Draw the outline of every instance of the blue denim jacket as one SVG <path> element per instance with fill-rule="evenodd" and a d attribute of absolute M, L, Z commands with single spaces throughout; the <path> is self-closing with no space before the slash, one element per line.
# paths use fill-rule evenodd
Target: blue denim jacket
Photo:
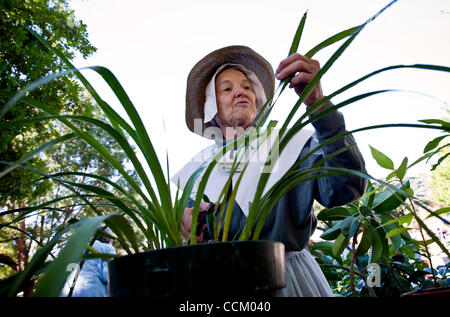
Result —
<path fill-rule="evenodd" d="M 90 259 L 85 261 L 75 285 L 72 297 L 108 297 L 108 261 L 98 258 L 100 259 Z M 94 243 L 92 247 L 101 253 L 112 254 L 116 254 L 116 250 L 111 244 L 103 243 L 97 240 Z M 61 293 L 61 296 L 68 296 L 76 271 L 75 269 L 70 275 Z"/>

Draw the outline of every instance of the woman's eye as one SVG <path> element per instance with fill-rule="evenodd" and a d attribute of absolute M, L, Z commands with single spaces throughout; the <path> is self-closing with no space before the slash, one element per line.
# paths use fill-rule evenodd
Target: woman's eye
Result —
<path fill-rule="evenodd" d="M 226 92 L 231 91 L 231 88 L 225 88 L 224 91 Z"/>

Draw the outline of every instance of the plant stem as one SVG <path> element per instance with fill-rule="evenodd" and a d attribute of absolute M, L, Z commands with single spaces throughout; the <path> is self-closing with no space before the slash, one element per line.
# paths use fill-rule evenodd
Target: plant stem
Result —
<path fill-rule="evenodd" d="M 319 264 L 320 266 L 333 268 L 344 269 L 342 270 L 350 271 L 350 268 L 342 266 L 330 264 Z M 358 272 L 354 271 L 354 274 L 358 275 L 359 277 L 364 278 L 363 274 L 362 274 Z"/>
<path fill-rule="evenodd" d="M 421 226 L 419 222 L 419 231 L 421 236 L 424 243 L 424 247 L 426 252 L 432 274 L 435 287 L 436 288 L 438 288 L 438 285 L 436 277 L 432 263 L 431 255 L 430 255 L 429 251 L 424 234 L 423 235 L 422 224 Z M 412 208 L 410 211 L 412 212 L 415 219 L 419 218 L 415 209 L 415 207 L 410 197 L 408 195 L 408 199 L 410 204 Z M 406 188 L 402 180 L 403 179 L 398 178 L 402 186 L 402 188 L 406 193 Z"/>

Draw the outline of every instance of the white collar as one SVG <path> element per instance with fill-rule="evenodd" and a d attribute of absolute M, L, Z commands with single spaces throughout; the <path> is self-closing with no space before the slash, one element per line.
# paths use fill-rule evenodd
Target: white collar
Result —
<path fill-rule="evenodd" d="M 253 199 L 256 191 L 259 178 L 267 157 L 267 146 L 271 146 L 276 140 L 278 130 L 274 130 L 268 139 L 260 145 L 258 150 L 249 156 L 257 159 L 251 159 L 243 176 L 236 196 L 236 200 L 245 215 L 248 216 L 250 203 Z M 273 167 L 272 171 L 264 190 L 264 195 L 276 182 L 282 178 L 289 169 L 297 160 L 301 151 L 309 138 L 313 135 L 314 131 L 302 129 L 290 140 Z M 219 147 L 217 144 L 212 144 L 201 151 L 196 155 L 178 172 L 171 179 L 174 184 L 180 184 L 180 190 L 184 188 L 190 176 L 206 161 L 211 159 L 213 155 Z M 222 190 L 229 176 L 229 171 L 219 171 L 219 162 L 211 173 L 205 188 L 204 194 L 213 202 L 217 201 Z M 195 199 L 196 192 L 203 173 L 197 179 L 191 194 L 191 198 Z M 241 173 L 235 173 L 231 179 L 235 185 Z"/>

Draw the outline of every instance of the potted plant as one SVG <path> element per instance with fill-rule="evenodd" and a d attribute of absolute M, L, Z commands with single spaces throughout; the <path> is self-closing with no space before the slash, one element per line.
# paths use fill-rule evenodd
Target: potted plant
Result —
<path fill-rule="evenodd" d="M 367 174 L 350 170 L 321 166 L 327 158 L 307 170 L 296 171 L 297 164 L 291 167 L 280 181 L 263 195 L 270 173 L 261 174 L 244 229 L 236 241 L 228 241 L 226 234 L 214 243 L 198 244 L 195 235 L 200 203 L 204 198 L 203 191 L 211 171 L 220 157 L 230 149 L 241 142 L 240 138 L 228 144 L 207 163 L 193 173 L 183 191 L 171 192 L 170 183 L 157 156 L 141 118 L 117 79 L 109 70 L 103 67 L 87 67 L 100 75 L 112 89 L 126 112 L 131 124 L 110 107 L 77 69 L 34 31 L 30 30 L 37 39 L 66 63 L 70 70 L 39 80 L 17 95 L 3 90 L 0 94 L 12 98 L 0 111 L 0 118 L 16 103 L 25 103 L 37 108 L 45 115 L 31 120 L 57 119 L 68 128 L 71 132 L 40 146 L 16 162 L 1 162 L 9 167 L 0 172 L 0 178 L 15 168 L 24 168 L 42 175 L 43 179 L 50 179 L 69 189 L 97 213 L 96 217 L 85 218 L 59 230 L 47 244 L 40 248 L 24 271 L 14 276 L 2 290 L 6 295 L 15 295 L 22 284 L 32 277 L 45 271 L 36 288 L 34 296 L 57 296 L 69 273 L 66 269 L 68 265 L 86 258 L 85 251 L 100 224 L 104 222 L 114 233 L 122 248 L 129 254 L 112 261 L 111 266 L 112 295 L 136 295 L 136 290 L 130 289 L 128 293 L 121 293 L 123 277 L 115 274 L 123 265 L 127 269 L 127 259 L 133 259 L 140 263 L 141 273 L 130 278 L 138 288 L 139 277 L 146 276 L 153 280 L 183 280 L 183 287 L 173 284 L 168 288 L 157 282 L 154 290 L 150 290 L 147 284 L 141 286 L 139 293 L 154 296 L 197 294 L 205 293 L 204 269 L 213 267 L 211 261 L 216 260 L 221 264 L 224 255 L 236 256 L 244 260 L 242 274 L 255 273 L 255 278 L 247 278 L 254 283 L 241 288 L 245 294 L 271 294 L 284 285 L 284 265 L 283 246 L 278 243 L 257 240 L 271 209 L 278 199 L 299 183 L 311 179 L 349 173 L 359 177 L 372 178 Z M 75 174 L 98 181 L 103 187 L 69 181 L 64 177 L 75 173 L 67 172 L 51 175 L 24 165 L 29 159 L 56 144 L 68 141 L 73 138 L 82 139 L 108 161 L 128 183 L 131 190 L 126 190 L 110 179 L 87 173 Z M 377 91 L 353 97 L 319 113 L 314 114 L 321 104 L 374 75 L 393 69 L 414 68 L 450 72 L 448 67 L 432 65 L 396 65 L 375 71 L 339 89 L 311 107 L 289 128 L 292 119 L 302 103 L 320 79 L 370 21 L 395 2 L 394 0 L 365 23 L 337 34 L 318 44 L 304 55 L 311 57 L 320 50 L 341 40 L 346 39 L 307 86 L 280 129 L 280 153 L 284 149 L 288 141 L 307 124 L 355 101 L 387 91 Z M 76 75 L 104 113 L 109 122 L 86 116 L 59 115 L 46 105 L 26 97 L 27 92 L 49 82 L 54 78 L 72 73 Z M 133 166 L 140 180 L 136 181 L 104 147 L 100 142 L 80 128 L 79 122 L 98 128 L 109 134 L 120 146 Z M 183 213 L 194 184 L 197 179 L 200 183 L 196 194 L 190 239 L 183 241 L 180 229 Z M 395 124 L 366 127 L 343 133 L 318 146 L 316 150 L 348 134 L 372 129 L 399 126 L 448 130 L 446 126 L 434 123 L 424 124 Z M 216 228 L 222 228 L 226 232 L 234 198 L 239 187 L 237 182 L 226 210 L 223 203 L 217 204 L 213 212 L 223 214 L 223 223 L 216 224 Z M 236 292 L 235 279 L 221 279 L 214 291 L 230 294 Z M 106 201 L 116 209 L 116 213 L 104 215 L 98 204 L 88 200 L 91 195 Z M 61 238 L 70 233 L 66 243 L 54 260 L 46 264 L 47 257 Z M 263 107 L 273 109 L 279 95 L 289 83 L 285 79 Z M 62 200 L 58 198 L 36 206 L 22 208 L 22 216 L 43 209 Z M 306 18 L 306 12 L 296 32 L 289 54 L 297 51 Z M 267 281 L 261 281 L 250 262 L 257 259 L 259 267 L 266 269 Z M 196 282 L 178 274 L 181 265 L 183 269 L 190 265 L 193 270 L 191 276 L 200 277 Z M 270 111 L 260 111 L 261 117 L 257 118 L 259 128 L 263 127 Z M 142 164 L 132 144 L 136 146 L 144 158 L 146 166 Z M 233 163 L 230 180 L 238 165 L 237 158 Z M 113 257 L 105 254 L 92 254 L 88 257 Z M 140 243 L 136 231 L 145 238 L 145 243 Z M 18 210 L 9 210 L 1 214 L 14 214 Z M 168 279 L 172 267 L 177 271 Z M 276 259 L 275 263 L 268 263 L 267 258 Z M 267 127 L 272 128 L 277 122 L 270 122 Z M 215 276 L 221 276 L 215 271 L 207 271 Z M 188 253 L 193 257 L 185 262 Z M 116 291 L 115 285 L 120 285 L 121 290 Z M 401 189 L 394 189 L 401 194 L 405 194 Z M 172 255 L 184 260 L 173 260 Z M 250 255 L 249 250 L 259 251 Z M 233 274 L 238 267 L 233 265 Z M 150 175 L 144 169 L 149 167 Z M 217 250 L 216 256 L 205 256 L 213 254 Z"/>

